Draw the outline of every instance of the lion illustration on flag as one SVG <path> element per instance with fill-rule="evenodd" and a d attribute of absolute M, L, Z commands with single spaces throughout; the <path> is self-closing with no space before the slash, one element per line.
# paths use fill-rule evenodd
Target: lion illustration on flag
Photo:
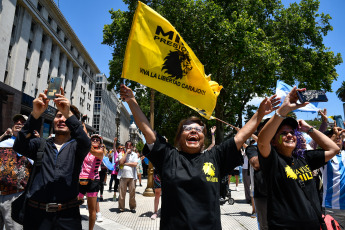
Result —
<path fill-rule="evenodd" d="M 192 68 L 191 64 L 191 60 L 187 52 L 183 52 L 179 50 L 174 50 L 176 51 L 169 51 L 168 55 L 164 58 L 164 63 L 162 68 L 162 72 L 164 69 L 164 73 L 166 73 L 170 75 L 169 77 L 173 78 L 177 80 L 182 79 L 182 77 L 186 75 Z"/>

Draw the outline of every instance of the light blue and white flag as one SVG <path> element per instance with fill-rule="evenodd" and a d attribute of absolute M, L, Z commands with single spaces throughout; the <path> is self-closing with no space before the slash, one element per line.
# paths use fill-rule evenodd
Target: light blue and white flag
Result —
<path fill-rule="evenodd" d="M 281 105 L 285 98 L 287 94 L 291 91 L 293 87 L 292 87 L 289 85 L 288 85 L 282 81 L 278 80 L 277 82 L 276 91 L 277 97 L 281 97 L 281 102 L 279 106 L 281 106 Z M 298 112 L 309 112 L 314 113 L 319 111 L 321 109 L 317 108 L 318 104 L 317 102 L 312 102 L 305 106 L 296 110 L 293 111 Z"/>

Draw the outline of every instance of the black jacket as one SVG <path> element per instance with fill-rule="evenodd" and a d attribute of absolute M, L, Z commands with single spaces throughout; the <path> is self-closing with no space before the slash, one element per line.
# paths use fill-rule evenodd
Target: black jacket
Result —
<path fill-rule="evenodd" d="M 44 203 L 57 202 L 67 202 L 77 197 L 78 191 L 79 176 L 82 164 L 84 159 L 91 147 L 90 139 L 84 131 L 82 126 L 75 116 L 71 116 L 65 122 L 71 133 L 71 139 L 61 147 L 60 151 L 58 152 L 52 137 L 46 140 L 45 152 L 42 159 L 42 166 L 36 169 L 36 174 L 28 194 L 31 199 Z M 15 151 L 34 160 L 36 159 L 38 149 L 40 145 L 40 138 L 26 138 L 28 134 L 32 134 L 34 130 L 40 130 L 42 122 L 41 118 L 36 120 L 33 116 L 30 115 L 24 126 L 19 133 L 15 141 L 13 148 Z"/>

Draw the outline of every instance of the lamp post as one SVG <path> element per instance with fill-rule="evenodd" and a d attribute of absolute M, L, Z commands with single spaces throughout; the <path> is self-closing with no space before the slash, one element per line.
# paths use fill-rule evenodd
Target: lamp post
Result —
<path fill-rule="evenodd" d="M 119 132 L 120 130 L 119 131 L 120 121 L 120 104 L 118 104 L 117 109 L 117 111 L 115 120 L 117 129 L 116 132 L 117 140 L 117 144 L 121 143 L 120 142 Z"/>
<path fill-rule="evenodd" d="M 150 160 L 149 163 L 148 168 L 147 173 L 148 171 L 147 187 L 144 192 L 143 195 L 148 197 L 152 197 L 155 196 L 153 189 L 153 172 L 154 172 L 152 164 Z M 154 96 L 155 92 L 154 89 L 151 89 L 151 93 L 150 108 L 150 124 L 153 131 L 154 129 Z"/>
<path fill-rule="evenodd" d="M 134 122 L 130 125 L 129 129 L 130 135 L 130 139 L 132 142 L 134 147 L 136 144 L 136 135 L 137 127 L 134 123 Z"/>

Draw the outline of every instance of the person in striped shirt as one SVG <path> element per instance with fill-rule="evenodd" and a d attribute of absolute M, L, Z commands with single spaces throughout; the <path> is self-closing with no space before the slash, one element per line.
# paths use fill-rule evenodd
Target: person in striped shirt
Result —
<path fill-rule="evenodd" d="M 325 213 L 330 215 L 341 225 L 345 228 L 345 151 L 342 150 L 330 160 L 328 162 L 322 169 L 321 167 L 323 178 L 323 201 L 322 205 L 325 209 Z M 330 138 L 337 144 L 340 149 L 342 149 L 343 141 L 345 130 L 338 127 L 334 127 L 333 129 L 325 132 L 326 135 Z"/>

